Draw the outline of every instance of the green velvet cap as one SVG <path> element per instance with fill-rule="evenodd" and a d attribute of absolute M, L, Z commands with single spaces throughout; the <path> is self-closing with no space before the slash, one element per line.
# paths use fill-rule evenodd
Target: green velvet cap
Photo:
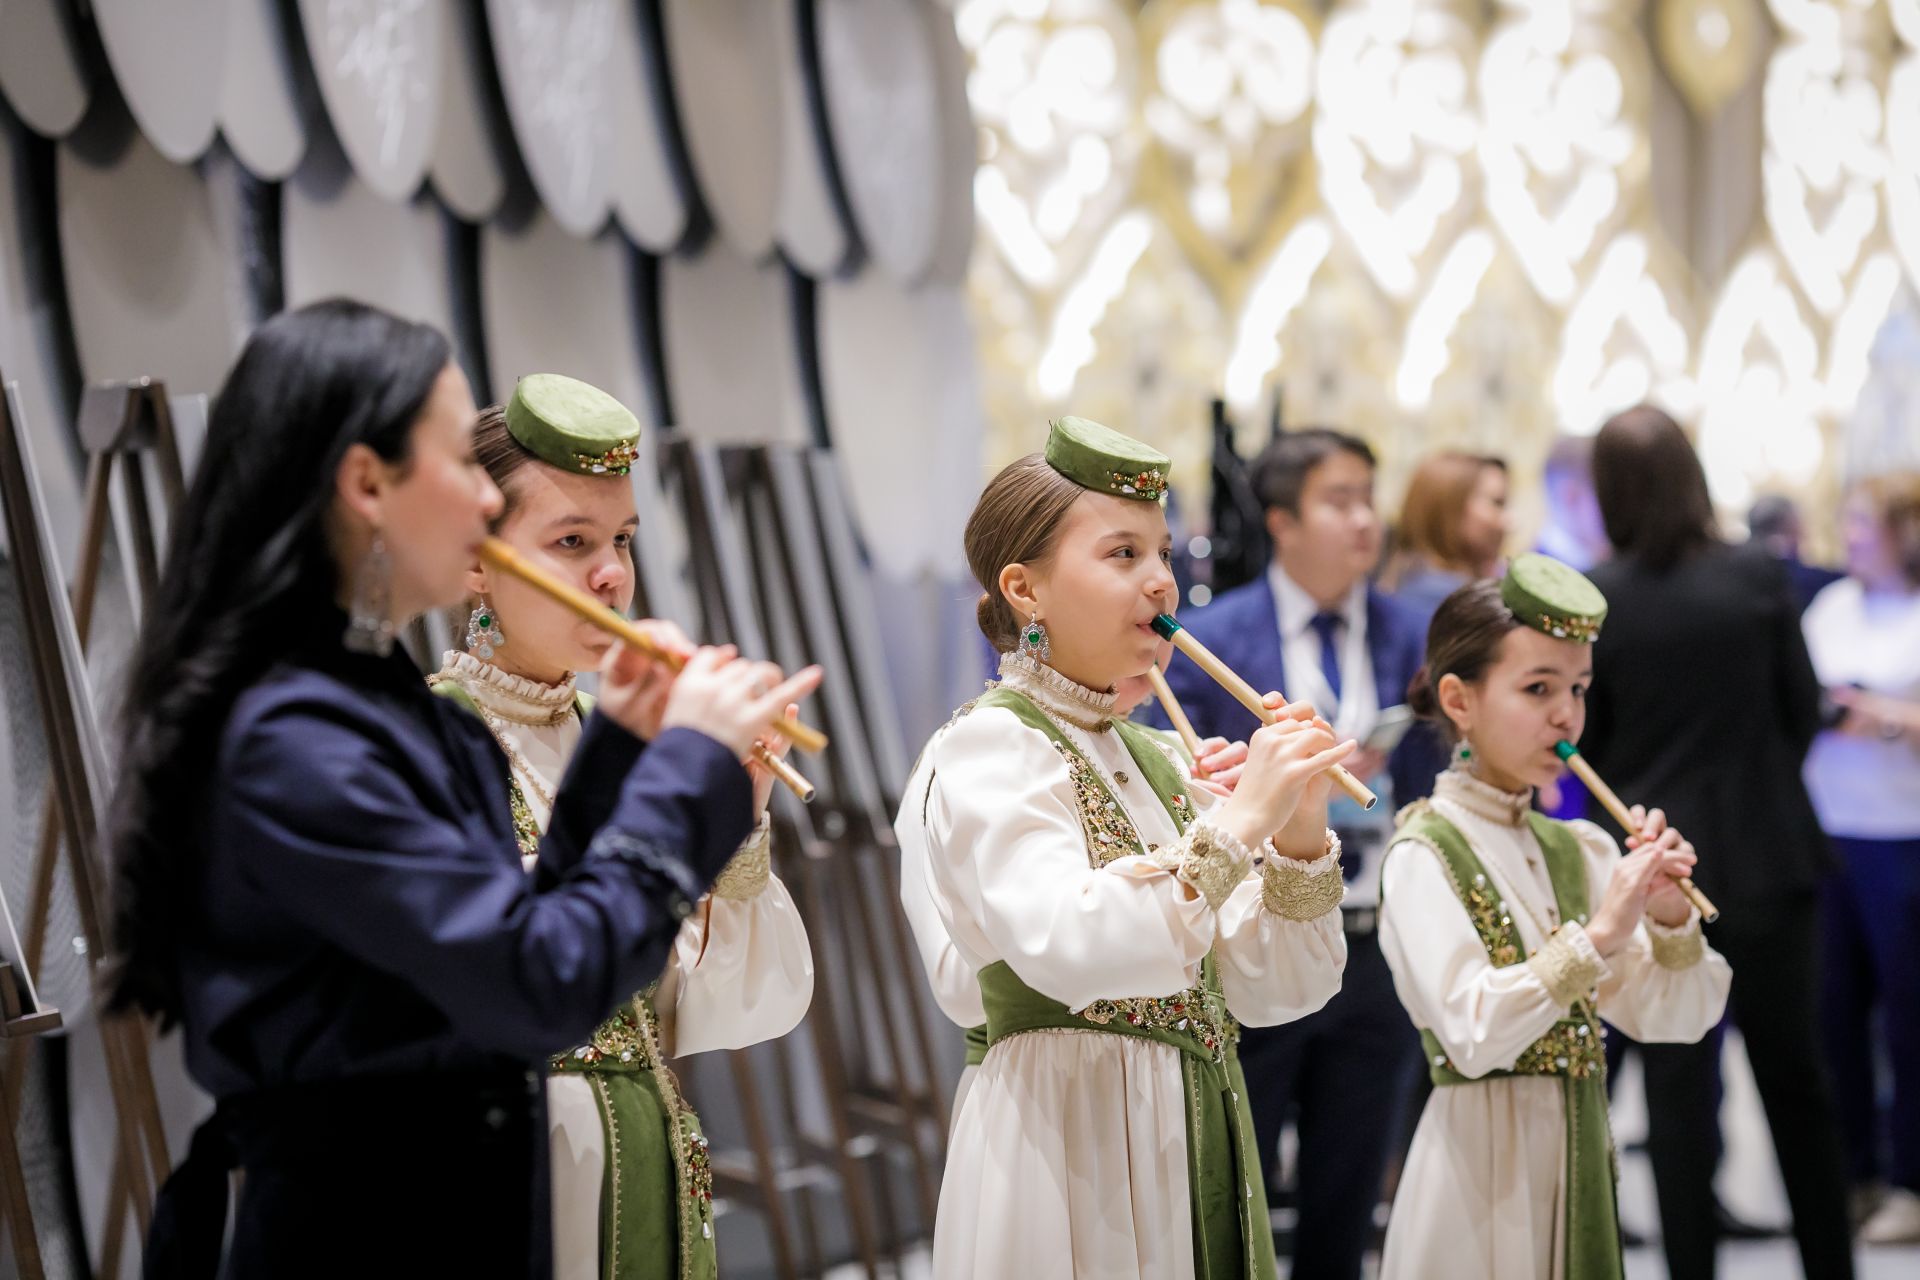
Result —
<path fill-rule="evenodd" d="M 637 455 L 640 427 L 636 416 L 611 395 L 589 384 L 563 375 L 540 373 L 521 378 L 504 410 L 507 427 L 514 438 L 540 459 L 560 469 L 584 475 L 626 475 Z"/>
<path fill-rule="evenodd" d="M 1522 624 L 1553 637 L 1588 643 L 1596 642 L 1608 609 L 1606 598 L 1586 576 L 1560 561 L 1541 554 L 1529 553 L 1513 558 L 1500 588 L 1503 602 Z"/>
<path fill-rule="evenodd" d="M 1141 442 L 1094 422 L 1076 417 L 1064 417 L 1052 422 L 1044 457 L 1051 467 L 1084 488 L 1118 497 L 1144 501 L 1159 501 L 1166 492 L 1171 465 L 1168 457 Z"/>

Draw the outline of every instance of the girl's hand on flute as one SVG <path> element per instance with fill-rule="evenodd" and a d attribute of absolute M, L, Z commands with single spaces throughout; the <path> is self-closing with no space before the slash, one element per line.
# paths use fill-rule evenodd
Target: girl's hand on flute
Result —
<path fill-rule="evenodd" d="M 1603 957 L 1612 955 L 1629 940 L 1643 915 L 1650 915 L 1662 925 L 1674 926 L 1685 922 L 1692 908 L 1678 890 L 1676 880 L 1690 875 L 1696 860 L 1693 848 L 1674 830 L 1663 827 L 1659 835 L 1650 841 L 1633 840 L 1638 847 L 1619 859 L 1598 911 L 1594 912 L 1585 928 L 1589 938 Z"/>
<path fill-rule="evenodd" d="M 1221 797 L 1230 795 L 1239 781 L 1248 755 L 1248 748 L 1246 742 L 1229 742 L 1221 737 L 1203 739 L 1194 763 L 1192 778 L 1195 785 Z"/>
<path fill-rule="evenodd" d="M 1636 833 L 1628 837 L 1627 845 L 1630 850 L 1660 845 L 1671 850 L 1684 850 L 1689 860 L 1689 870 L 1681 874 L 1689 875 L 1694 849 L 1677 830 L 1669 827 L 1663 810 L 1656 809 L 1649 811 L 1637 804 L 1628 811 L 1635 823 Z M 1669 875 L 1656 882 L 1649 891 L 1645 912 L 1662 925 L 1673 927 L 1685 923 L 1691 913 L 1692 905 L 1678 887 L 1678 877 Z"/>
<path fill-rule="evenodd" d="M 749 754 L 746 763 L 752 780 L 754 809 L 756 823 L 766 813 L 775 779 L 774 774 L 760 763 L 756 754 Z M 779 732 L 767 732 L 756 740 L 771 756 L 784 759 L 790 750 L 791 742 Z M 799 710 L 798 703 L 791 703 L 784 709 L 787 718 L 797 718 Z"/>
<path fill-rule="evenodd" d="M 1286 827 L 1305 801 L 1310 801 L 1304 820 L 1311 823 L 1318 812 L 1314 844 L 1316 857 L 1323 834 L 1327 792 L 1326 770 L 1349 756 L 1356 745 L 1351 741 L 1340 742 L 1307 704 L 1296 704 L 1279 711 L 1279 720 L 1256 731 L 1248 745 L 1248 759 L 1233 795 L 1222 805 L 1217 822 L 1227 831 L 1252 847 Z"/>
<path fill-rule="evenodd" d="M 616 642 L 609 648 L 600 665 L 601 690 L 597 708 L 646 742 L 658 736 L 675 673 L 666 666 Z M 667 621 L 647 619 L 634 624 L 665 649 L 676 652 L 691 652 L 694 646 L 677 625 Z"/>
<path fill-rule="evenodd" d="M 806 696 L 820 683 L 822 671 L 813 665 L 781 681 L 776 666 L 739 660 L 731 646 L 699 648 L 683 667 L 669 695 L 661 728 L 688 727 L 709 735 L 744 760 L 783 708 Z"/>

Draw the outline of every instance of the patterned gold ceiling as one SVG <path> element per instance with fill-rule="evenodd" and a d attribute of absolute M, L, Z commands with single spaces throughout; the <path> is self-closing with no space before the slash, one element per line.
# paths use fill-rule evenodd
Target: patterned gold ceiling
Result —
<path fill-rule="evenodd" d="M 975 192 L 980 231 L 971 274 L 995 466 L 1034 447 L 1043 418 L 1068 408 L 1159 440 L 1190 478 L 1205 464 L 1209 399 L 1223 395 L 1242 424 L 1241 447 L 1258 447 L 1277 392 L 1288 421 L 1342 424 L 1382 446 L 1386 494 L 1395 495 L 1421 449 L 1447 444 L 1499 450 L 1530 478 L 1557 432 L 1591 433 L 1612 410 L 1652 398 L 1695 430 L 1719 501 L 1737 511 L 1760 489 L 1791 489 L 1827 511 L 1848 464 L 1846 424 L 1869 374 L 1869 350 L 1890 309 L 1917 312 L 1910 286 L 1920 279 L 1920 0 L 1648 0 L 1387 0 L 1340 0 L 1324 11 L 1287 0 L 962 0 L 956 7 L 981 145 Z"/>

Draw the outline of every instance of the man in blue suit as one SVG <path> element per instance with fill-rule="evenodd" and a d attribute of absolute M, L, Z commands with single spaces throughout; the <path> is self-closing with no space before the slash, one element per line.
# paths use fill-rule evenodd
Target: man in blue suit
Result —
<path fill-rule="evenodd" d="M 1395 796 L 1376 729 L 1389 708 L 1404 708 L 1407 685 L 1422 663 L 1425 638 L 1418 617 L 1371 587 L 1367 578 L 1379 558 L 1382 530 L 1374 505 L 1374 457 L 1364 441 L 1328 429 L 1282 434 L 1254 461 L 1253 476 L 1276 551 L 1267 573 L 1181 618 L 1189 630 L 1256 688 L 1311 702 L 1339 733 L 1369 743 L 1346 763 L 1381 796 L 1371 814 L 1337 794 L 1328 819 L 1342 838 L 1347 894 L 1342 913 L 1349 951 L 1342 991 L 1321 1011 L 1282 1027 L 1245 1029 L 1240 1049 L 1263 1166 L 1272 1185 L 1281 1130 L 1291 1114 L 1299 1135 L 1297 1216 L 1292 1275 L 1301 1280 L 1358 1280 L 1389 1153 L 1395 1148 L 1420 1057 L 1417 1038 L 1398 1000 L 1375 935 L 1381 862 L 1397 806 L 1431 790 L 1432 778 L 1406 780 L 1405 793 Z M 1199 733 L 1243 740 L 1258 726 L 1255 717 L 1191 663 L 1176 655 L 1165 674 Z"/>

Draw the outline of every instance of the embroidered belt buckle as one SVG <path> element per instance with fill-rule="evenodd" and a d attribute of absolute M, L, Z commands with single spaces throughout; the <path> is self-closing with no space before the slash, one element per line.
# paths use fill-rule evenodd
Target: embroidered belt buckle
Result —
<path fill-rule="evenodd" d="M 1096 1000 L 1073 1014 L 1097 1026 L 1106 1027 L 1117 1019 L 1133 1027 L 1189 1036 L 1205 1049 L 1216 1064 L 1224 1063 L 1228 1048 L 1238 1040 L 1239 1025 L 1224 1008 L 1224 1000 L 1196 986 L 1167 997 L 1137 997 Z"/>

